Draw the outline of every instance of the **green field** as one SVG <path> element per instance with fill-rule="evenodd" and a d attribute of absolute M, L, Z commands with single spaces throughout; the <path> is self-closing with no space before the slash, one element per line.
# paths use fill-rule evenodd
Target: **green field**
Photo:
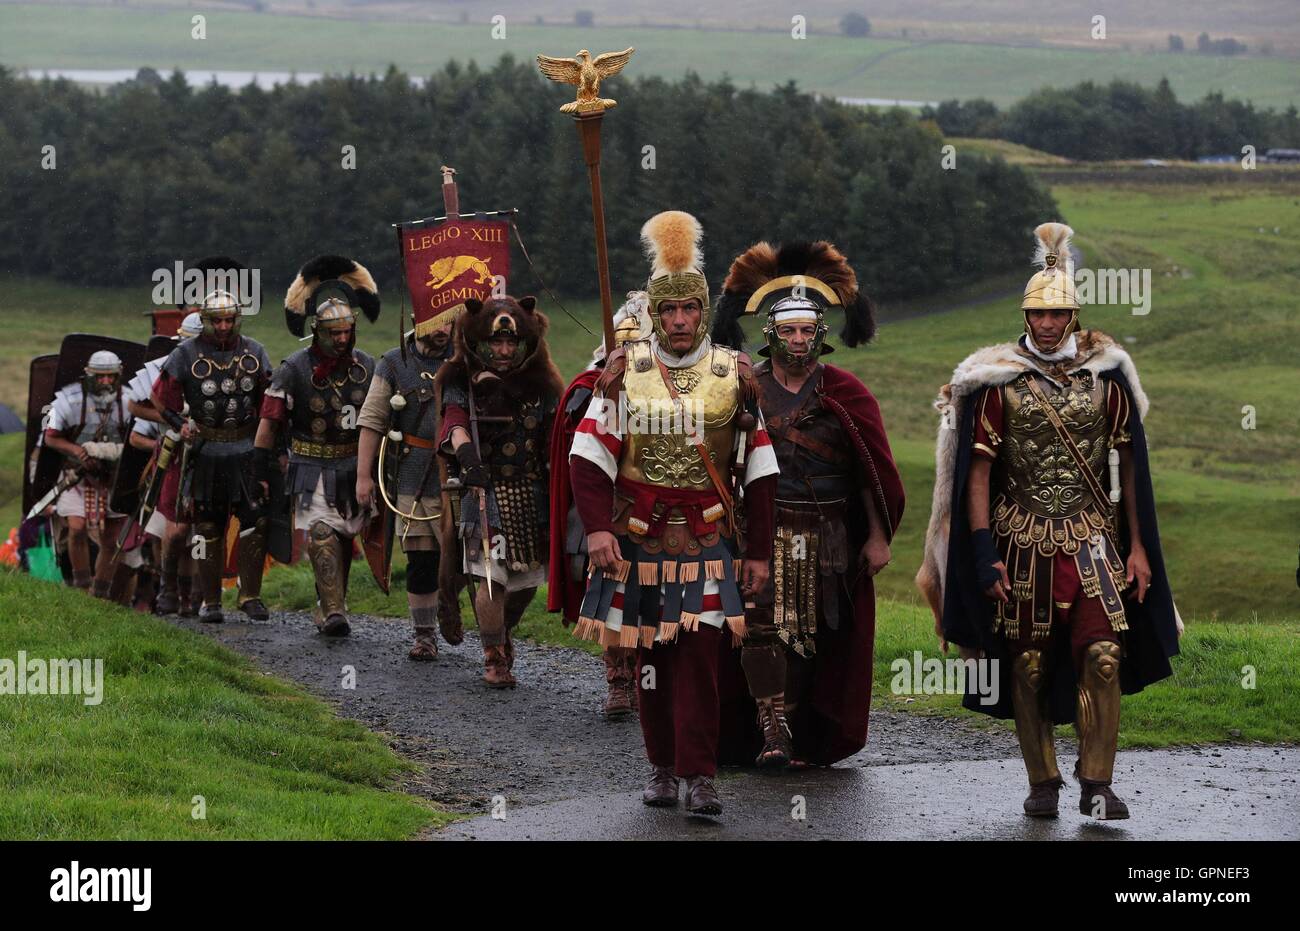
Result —
<path fill-rule="evenodd" d="M 0 568 L 0 656 L 16 662 L 20 650 L 30 658 L 102 658 L 103 701 L 89 705 L 76 695 L 5 695 L 0 702 L 0 839 L 403 839 L 450 817 L 397 789 L 397 780 L 414 769 L 359 723 L 338 717 L 326 703 L 256 669 L 252 663 L 207 639 L 160 620 L 87 599 L 86 595 Z M 202 796 L 203 817 L 196 817 L 196 796 Z"/>
<path fill-rule="evenodd" d="M 639 50 L 625 74 L 676 79 L 691 70 L 710 80 L 727 76 L 739 85 L 764 89 L 793 79 L 805 90 L 832 96 L 930 101 L 984 97 L 1004 106 L 1045 85 L 1070 86 L 1085 80 L 1120 78 L 1153 86 L 1166 75 L 1180 100 L 1199 99 L 1211 90 L 1275 109 L 1300 101 L 1300 71 L 1293 60 L 1126 51 L 1117 42 L 1097 49 L 1000 46 L 989 43 L 848 38 L 817 34 L 795 41 L 788 32 L 712 31 L 684 28 L 536 26 L 510 18 L 505 39 L 493 39 L 489 23 L 460 24 L 345 21 L 218 10 L 207 11 L 207 39 L 192 40 L 190 19 L 201 7 L 148 11 L 2 4 L 0 8 L 0 63 L 17 68 L 135 68 L 321 72 L 382 72 L 391 62 L 417 77 L 438 70 L 450 59 L 491 63 L 507 52 L 527 61 L 539 52 L 568 56 L 585 47 L 597 52 L 634 46 Z"/>

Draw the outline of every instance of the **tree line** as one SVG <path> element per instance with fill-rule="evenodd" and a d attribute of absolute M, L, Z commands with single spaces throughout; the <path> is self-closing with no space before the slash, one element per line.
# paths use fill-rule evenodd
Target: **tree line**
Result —
<path fill-rule="evenodd" d="M 948 135 L 1006 139 L 1057 155 L 1079 160 L 1103 160 L 1133 158 L 1167 158 L 1190 159 L 1214 155 L 1240 155 L 1244 145 L 1253 145 L 1259 154 L 1272 147 L 1300 148 L 1300 117 L 1294 104 L 1283 111 L 1256 108 L 1249 102 L 1225 99 L 1222 93 L 1210 93 L 1196 103 L 1179 103 L 1166 78 L 1155 89 L 1116 79 L 1105 85 L 1087 81 L 1068 88 L 1045 88 L 1035 91 L 1003 111 L 987 99 L 951 100 L 923 109 L 921 117 L 933 120 Z"/>
<path fill-rule="evenodd" d="M 597 293 L 588 182 L 573 121 L 557 112 L 574 90 L 544 81 L 532 64 L 506 57 L 489 68 L 453 63 L 419 83 L 394 68 L 383 75 L 332 77 L 305 85 L 191 88 L 180 74 L 138 78 L 97 94 L 64 80 L 30 80 L 0 71 L 0 269 L 87 285 L 147 285 L 152 270 L 211 253 L 227 253 L 261 269 L 268 302 L 277 299 L 303 261 L 321 252 L 347 253 L 367 265 L 384 288 L 400 281 L 395 234 L 389 223 L 442 214 L 439 165 L 457 167 L 462 211 L 519 208 L 519 231 L 546 283 L 561 294 L 583 298 Z M 731 258 L 759 238 L 829 238 L 854 261 L 867 292 L 880 299 L 919 295 L 1025 265 L 1032 226 L 1057 215 L 1054 201 L 1021 168 L 970 155 L 953 171 L 941 167 L 943 140 L 935 127 L 901 110 L 866 110 L 812 97 L 790 84 L 763 93 L 689 75 L 673 83 L 656 77 L 608 80 L 601 92 L 620 101 L 604 123 L 603 181 L 614 296 L 643 284 L 648 270 L 639 243 L 639 226 L 656 211 L 673 208 L 695 212 L 705 230 L 706 273 L 719 288 Z M 515 251 L 511 291 L 527 293 L 539 287 Z"/>

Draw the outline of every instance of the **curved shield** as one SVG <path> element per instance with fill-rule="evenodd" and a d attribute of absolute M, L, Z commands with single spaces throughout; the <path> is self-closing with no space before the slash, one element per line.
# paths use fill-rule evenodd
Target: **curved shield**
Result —
<path fill-rule="evenodd" d="M 43 435 L 45 418 L 58 386 L 56 381 L 59 357 L 56 353 L 35 357 L 30 364 L 28 398 L 26 414 L 26 440 L 23 464 L 23 514 L 27 513 L 40 497 L 53 487 L 53 480 L 41 486 L 35 481 L 37 445 Z"/>
<path fill-rule="evenodd" d="M 171 336 L 153 335 L 147 344 L 144 357 L 145 361 L 156 359 L 170 354 L 173 349 L 178 345 L 178 340 Z"/>
<path fill-rule="evenodd" d="M 134 514 L 140 506 L 148 475 L 155 451 L 137 448 L 128 442 L 124 446 L 113 480 L 109 506 L 113 511 L 124 514 Z"/>
<path fill-rule="evenodd" d="M 113 337 L 88 334 L 70 334 L 64 337 L 57 359 L 50 400 L 58 389 L 81 378 L 91 355 L 100 350 L 112 351 L 122 360 L 124 379 L 144 365 L 146 348 L 144 344 Z M 24 500 L 28 507 L 54 485 L 63 466 L 63 456 L 41 445 L 30 489 L 31 497 L 29 502 L 26 488 Z M 28 430 L 30 435 L 33 426 L 29 416 Z M 33 375 L 37 362 L 33 361 Z M 32 407 L 29 395 L 29 413 Z"/>

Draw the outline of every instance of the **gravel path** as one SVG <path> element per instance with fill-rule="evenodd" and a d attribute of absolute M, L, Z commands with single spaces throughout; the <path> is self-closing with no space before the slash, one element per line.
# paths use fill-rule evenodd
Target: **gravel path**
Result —
<path fill-rule="evenodd" d="M 611 722 L 602 718 L 603 666 L 599 659 L 575 649 L 518 643 L 515 670 L 519 688 L 494 692 L 481 685 L 481 647 L 472 630 L 457 648 L 441 644 L 439 660 L 421 664 L 406 659 L 410 629 L 403 620 L 364 617 L 354 619 L 350 638 L 320 638 L 307 613 L 276 613 L 270 622 L 249 622 L 232 610 L 222 626 L 172 619 L 249 656 L 268 671 L 302 685 L 385 737 L 397 751 L 421 765 L 403 788 L 474 818 L 435 834 L 439 837 L 795 837 L 1300 836 L 1300 753 L 1294 748 L 1235 748 L 1121 753 L 1115 784 L 1134 809 L 1134 820 L 1095 825 L 1073 812 L 1077 790 L 1071 783 L 1062 794 L 1062 817 L 1056 822 L 1035 822 L 1018 814 L 1024 784 L 1015 739 L 1008 730 L 978 728 L 958 719 L 873 710 L 868 747 L 834 769 L 776 776 L 745 770 L 725 770 L 718 779 L 726 810 L 720 824 L 687 820 L 677 811 L 646 811 L 638 800 L 647 767 L 636 717 Z M 804 796 L 810 813 L 802 820 L 790 817 L 791 797 Z M 1058 748 L 1064 772 L 1072 765 L 1074 746 L 1063 740 Z M 1136 787 L 1163 778 L 1170 790 L 1135 793 Z M 494 797 L 504 798 L 506 820 L 491 818 Z M 1140 817 L 1148 801 L 1159 801 L 1158 817 Z M 1279 802 L 1288 816 L 1275 819 L 1267 810 Z M 343 688 L 348 667 L 355 671 L 354 688 Z"/>

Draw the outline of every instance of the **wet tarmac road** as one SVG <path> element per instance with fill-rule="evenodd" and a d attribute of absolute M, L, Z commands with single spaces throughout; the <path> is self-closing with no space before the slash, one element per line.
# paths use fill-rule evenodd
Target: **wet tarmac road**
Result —
<path fill-rule="evenodd" d="M 439 839 L 1153 839 L 1300 839 L 1300 748 L 1255 746 L 1120 752 L 1114 785 L 1134 813 L 1128 821 L 1098 823 L 1077 812 L 1078 788 L 1071 780 L 1061 794 L 1061 816 L 1054 820 L 1027 819 L 1020 812 L 1026 784 L 1011 731 L 979 728 L 955 719 L 873 711 L 868 748 L 833 769 L 777 774 L 725 769 L 716 781 L 725 810 L 719 819 L 687 818 L 683 809 L 649 810 L 638 799 L 647 769 L 636 717 L 610 722 L 600 714 L 604 685 L 602 662 L 578 650 L 518 643 L 515 690 L 494 691 L 481 686 L 481 649 L 472 631 L 458 648 L 441 644 L 439 660 L 421 664 L 406 659 L 410 627 L 398 619 L 358 618 L 348 639 L 321 638 L 305 613 L 277 613 L 270 622 L 247 622 L 235 611 L 222 626 L 172 619 L 253 658 L 263 669 L 301 684 L 388 739 L 390 745 L 420 766 L 402 788 L 473 817 L 431 835 Z M 1058 748 L 1064 773 L 1073 765 L 1074 747 L 1063 740 Z"/>

